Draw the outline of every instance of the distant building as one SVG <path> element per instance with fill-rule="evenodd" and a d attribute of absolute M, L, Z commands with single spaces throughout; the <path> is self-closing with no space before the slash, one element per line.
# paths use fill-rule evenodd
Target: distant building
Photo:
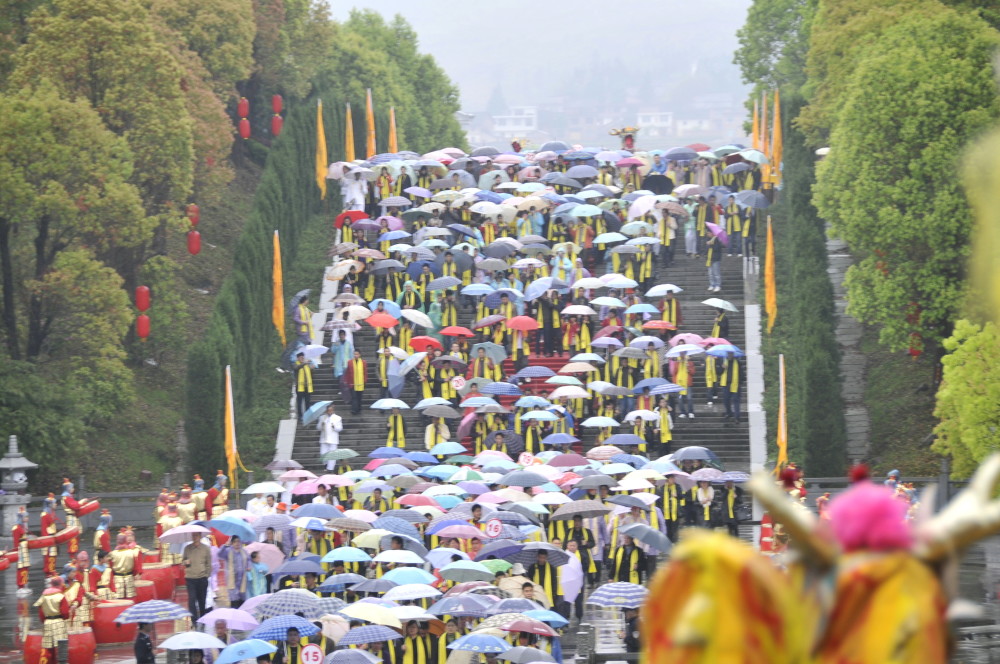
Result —
<path fill-rule="evenodd" d="M 516 106 L 511 108 L 509 114 L 492 116 L 494 130 L 497 135 L 505 140 L 534 133 L 538 130 L 538 108 L 533 106 Z"/>
<path fill-rule="evenodd" d="M 674 132 L 674 126 L 675 122 L 673 112 L 665 111 L 653 110 L 651 111 L 640 111 L 636 117 L 636 125 L 641 128 L 641 137 L 650 140 L 670 137 Z"/>

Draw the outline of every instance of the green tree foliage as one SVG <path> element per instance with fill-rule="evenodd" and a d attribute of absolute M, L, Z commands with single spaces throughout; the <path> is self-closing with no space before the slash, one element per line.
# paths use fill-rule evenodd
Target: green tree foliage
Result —
<path fill-rule="evenodd" d="M 734 56 L 734 62 L 740 66 L 744 81 L 755 86 L 754 95 L 758 97 L 761 91 L 770 91 L 778 87 L 791 92 L 805 84 L 805 66 L 812 20 L 818 0 L 756 0 L 749 8 L 745 24 L 737 33 L 740 45 Z"/>
<path fill-rule="evenodd" d="M 885 30 L 860 59 L 840 101 L 843 106 L 831 136 L 831 156 L 820 166 L 815 201 L 820 213 L 849 244 L 858 261 L 847 273 L 849 312 L 859 320 L 881 325 L 880 340 L 894 350 L 907 348 L 914 332 L 933 345 L 949 335 L 960 304 L 969 242 L 969 209 L 955 175 L 963 147 L 994 121 L 999 108 L 990 66 L 998 41 L 997 33 L 979 19 L 943 8 L 931 17 L 918 13 L 903 18 Z"/>
<path fill-rule="evenodd" d="M 997 431 L 1000 426 L 1000 365 L 996 360 L 997 350 L 1000 346 L 1000 332 L 994 322 L 979 325 L 964 319 L 957 321 L 953 335 L 944 341 L 944 348 L 948 353 L 942 360 L 944 367 L 943 381 L 938 391 L 935 415 L 941 420 L 935 430 L 938 437 L 934 445 L 935 451 L 952 456 L 952 474 L 957 478 L 965 478 L 971 475 L 988 456 L 998 450 Z"/>

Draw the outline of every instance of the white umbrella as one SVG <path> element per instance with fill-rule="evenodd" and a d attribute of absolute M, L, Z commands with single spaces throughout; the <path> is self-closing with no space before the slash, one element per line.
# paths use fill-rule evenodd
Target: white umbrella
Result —
<path fill-rule="evenodd" d="M 194 534 L 209 534 L 211 530 L 203 526 L 190 524 L 174 527 L 159 537 L 160 541 L 166 542 L 172 544 L 180 544 L 190 542 Z"/>
<path fill-rule="evenodd" d="M 180 650 L 203 649 L 211 648 L 216 649 L 222 649 L 226 647 L 226 644 L 213 635 L 196 631 L 190 631 L 175 634 L 161 643 L 158 648 L 168 650 Z"/>
<path fill-rule="evenodd" d="M 285 491 L 285 487 L 278 482 L 270 481 L 253 483 L 241 492 L 244 495 L 276 493 L 281 493 Z"/>
<path fill-rule="evenodd" d="M 426 584 L 417 583 L 415 584 L 404 584 L 395 587 L 386 592 L 383 596 L 384 599 L 393 601 L 410 600 L 440 596 L 442 592 Z"/>
<path fill-rule="evenodd" d="M 401 311 L 402 316 L 415 323 L 429 329 L 433 329 L 435 327 L 429 316 L 422 312 L 414 309 L 405 309 Z"/>

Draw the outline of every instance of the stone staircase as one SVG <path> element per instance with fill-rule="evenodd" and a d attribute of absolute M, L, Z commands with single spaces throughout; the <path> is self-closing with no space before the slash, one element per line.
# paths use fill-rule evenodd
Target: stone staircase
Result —
<path fill-rule="evenodd" d="M 672 283 L 684 289 L 678 296 L 682 314 L 681 331 L 707 336 L 711 332 L 716 310 L 699 303 L 709 297 L 719 297 L 735 304 L 742 311 L 729 317 L 729 341 L 742 348 L 745 343 L 744 320 L 742 314 L 744 261 L 757 259 L 730 257 L 723 258 L 723 291 L 717 294 L 707 292 L 707 271 L 704 258 L 689 258 L 680 254 L 668 269 L 657 263 L 655 283 Z M 379 396 L 376 374 L 376 341 L 372 328 L 362 322 L 362 328 L 354 333 L 354 345 L 368 363 L 368 386 L 362 404 L 362 414 L 350 415 L 349 406 L 333 376 L 330 356 L 323 356 L 318 370 L 314 370 L 314 401 L 333 400 L 346 425 L 340 435 L 340 447 L 354 450 L 361 455 L 350 464 L 354 468 L 364 467 L 369 452 L 386 444 L 386 413 L 368 408 Z M 750 471 L 749 432 L 745 414 L 741 424 L 724 421 L 725 412 L 720 399 L 708 407 L 703 362 L 698 359 L 694 393 L 696 418 L 692 419 L 675 418 L 672 449 L 690 445 L 705 446 L 714 451 L 728 470 Z M 292 457 L 308 469 L 320 473 L 324 468 L 319 451 L 319 434 L 314 425 L 296 428 Z M 403 411 L 407 429 L 407 450 L 423 450 L 424 419 L 417 411 Z M 568 361 L 569 354 L 548 358 L 531 354 L 529 364 L 547 366 L 555 372 Z M 414 383 L 407 382 L 400 397 L 411 406 L 420 399 Z M 576 451 L 585 451 L 594 445 L 595 430 L 582 429 L 582 443 L 575 445 Z M 459 325 L 472 326 L 473 310 L 459 310 Z M 502 397 L 497 400 L 508 407 L 516 398 Z M 503 368 L 507 376 L 514 372 L 509 359 Z M 322 343 L 329 346 L 331 332 L 324 332 Z M 542 392 L 537 385 L 543 381 L 535 380 L 535 393 Z M 744 387 L 742 391 L 744 412 L 746 400 Z M 468 448 L 472 441 L 467 438 L 463 442 Z"/>

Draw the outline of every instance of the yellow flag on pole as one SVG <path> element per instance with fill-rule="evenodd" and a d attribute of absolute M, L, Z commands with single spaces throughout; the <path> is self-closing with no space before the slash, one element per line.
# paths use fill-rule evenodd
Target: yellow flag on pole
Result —
<path fill-rule="evenodd" d="M 765 310 L 768 317 L 767 330 L 770 334 L 776 319 L 777 313 L 777 303 L 775 273 L 775 262 L 774 239 L 772 225 L 770 216 L 768 216 L 767 223 L 767 241 L 764 270 L 765 294 Z"/>
<path fill-rule="evenodd" d="M 284 300 L 283 291 L 283 276 L 279 234 L 278 230 L 274 230 L 273 239 L 272 302 L 272 321 L 279 335 L 283 348 L 286 344 Z"/>
<path fill-rule="evenodd" d="M 227 365 L 225 371 L 225 400 L 224 423 L 224 443 L 229 477 L 234 479 L 237 466 L 247 473 L 247 469 L 243 465 L 238 452 L 236 440 L 232 384 L 231 375 L 231 367 Z"/>
<path fill-rule="evenodd" d="M 777 441 L 778 454 L 776 462 L 775 472 L 778 473 L 788 464 L 787 417 L 785 368 L 784 354 L 779 354 L 779 404 L 777 430 Z"/>
<path fill-rule="evenodd" d="M 344 160 L 352 163 L 355 159 L 355 144 L 353 123 L 352 114 L 350 103 L 346 104 L 345 131 L 345 139 Z"/>
<path fill-rule="evenodd" d="M 326 184 L 328 168 L 329 166 L 324 124 L 322 114 L 322 103 L 319 99 L 317 106 L 316 135 L 315 173 L 317 185 L 321 193 L 321 199 L 325 199 L 327 186 Z"/>
<path fill-rule="evenodd" d="M 754 101 L 752 125 L 752 138 L 751 143 L 753 149 L 760 149 L 759 110 L 756 98 Z"/>
<path fill-rule="evenodd" d="M 758 148 L 765 156 L 769 156 L 769 133 L 767 106 L 767 93 L 763 92 L 760 108 L 761 112 L 760 131 L 760 147 Z M 765 163 L 760 166 L 762 177 L 761 179 L 762 183 L 770 183 L 770 165 Z"/>
<path fill-rule="evenodd" d="M 774 124 L 771 142 L 771 151 L 769 157 L 771 163 L 770 166 L 771 180 L 776 186 L 780 184 L 781 180 L 781 171 L 780 167 L 782 159 L 783 147 L 783 134 L 780 103 L 780 90 L 775 89 L 773 121 Z"/>
<path fill-rule="evenodd" d="M 376 141 L 376 131 L 373 107 L 371 88 L 366 90 L 366 119 L 367 131 L 366 158 L 371 158 L 377 154 Z"/>
<path fill-rule="evenodd" d="M 394 107 L 390 107 L 390 111 L 389 120 L 390 124 L 389 128 L 388 147 L 388 152 L 393 153 L 398 152 L 398 144 L 395 113 Z"/>

